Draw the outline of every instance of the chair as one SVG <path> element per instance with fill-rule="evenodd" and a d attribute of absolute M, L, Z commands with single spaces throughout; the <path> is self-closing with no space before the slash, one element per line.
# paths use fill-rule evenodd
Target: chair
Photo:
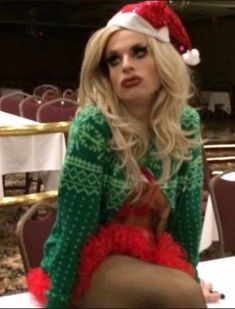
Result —
<path fill-rule="evenodd" d="M 51 89 L 60 94 L 60 90 L 56 85 L 48 84 L 42 84 L 40 85 L 39 85 L 33 89 L 33 95 L 35 95 L 41 97 L 42 97 L 45 92 L 46 91 L 50 89 Z"/>
<path fill-rule="evenodd" d="M 43 255 L 43 248 L 45 241 L 49 235 L 53 224 L 55 220 L 56 213 L 56 209 L 55 202 L 54 203 L 47 201 L 40 201 L 29 208 L 20 219 L 17 224 L 16 231 L 17 240 L 24 267 L 26 274 L 30 268 L 37 267 L 39 266 Z"/>
<path fill-rule="evenodd" d="M 77 102 L 70 99 L 60 98 L 59 98 L 43 104 L 38 108 L 37 113 L 37 121 L 42 122 L 51 122 L 66 121 L 70 121 L 73 119 L 78 108 L 79 107 Z"/>
<path fill-rule="evenodd" d="M 47 90 L 43 93 L 42 98 L 43 101 L 47 102 L 57 99 L 61 97 L 61 94 L 57 91 L 53 89 L 49 89 Z"/>
<path fill-rule="evenodd" d="M 29 119 L 36 120 L 36 110 L 40 101 L 34 96 L 25 93 L 19 92 L 12 92 L 12 93 L 5 96 L 4 97 L 2 101 L 2 106 L 4 111 L 24 117 Z M 26 172 L 25 177 L 25 183 L 23 187 L 21 186 L 17 187 L 20 189 L 24 189 L 24 193 L 29 193 L 31 182 L 32 184 L 33 178 L 31 177 L 31 173 Z M 3 178 L 3 182 L 4 192 L 8 189 L 9 189 L 9 186 L 6 186 L 6 178 L 4 174 Z M 40 192 L 41 180 L 37 180 L 37 192 Z M 0 101 L 1 103 L 1 98 Z"/>
<path fill-rule="evenodd" d="M 78 96 L 75 90 L 68 88 L 64 90 L 62 96 L 64 98 L 66 98 L 76 101 L 78 100 Z"/>
<path fill-rule="evenodd" d="M 75 115 L 78 108 L 79 107 L 78 102 L 68 99 L 63 98 L 59 98 L 43 104 L 38 108 L 37 115 L 37 121 L 42 122 L 51 122 L 68 121 L 72 121 Z M 67 144 L 68 133 L 67 132 L 64 134 L 66 143 Z"/>
<path fill-rule="evenodd" d="M 20 116 L 36 121 L 36 116 L 37 110 L 42 103 L 43 103 L 42 99 L 39 98 L 34 95 L 27 97 L 20 102 L 19 106 L 19 110 Z"/>
<path fill-rule="evenodd" d="M 40 98 L 33 95 L 30 95 L 26 97 L 19 103 L 19 115 L 22 117 L 36 121 L 36 113 L 38 108 L 43 101 Z M 34 172 L 36 173 L 28 173 L 27 171 L 25 181 L 25 193 L 29 193 L 29 191 L 31 184 L 34 180 L 34 175 L 38 173 Z M 36 177 L 37 187 L 36 191 L 39 192 L 42 184 L 42 182 L 40 178 Z M 4 181 L 4 187 L 6 190 L 5 183 L 5 178 Z"/>
<path fill-rule="evenodd" d="M 209 184 L 210 188 L 210 192 L 214 211 L 219 234 L 221 254 L 222 256 L 235 255 L 235 169 L 230 169 L 232 170 L 227 170 L 222 173 L 215 176 L 211 179 Z"/>
<path fill-rule="evenodd" d="M 205 214 L 208 197 L 208 196 L 210 192 L 209 184 L 211 177 L 209 167 L 208 165 L 206 152 L 204 146 L 202 146 L 201 149 L 202 149 L 202 153 L 203 169 L 203 188 L 202 205 L 202 212 L 203 216 Z"/>
<path fill-rule="evenodd" d="M 8 94 L 4 95 L 0 97 L 0 110 L 5 112 L 17 115 L 20 115 L 19 110 L 19 105 L 22 100 L 27 97 L 31 95 L 20 91 L 15 91 L 17 92 L 12 92 Z"/>

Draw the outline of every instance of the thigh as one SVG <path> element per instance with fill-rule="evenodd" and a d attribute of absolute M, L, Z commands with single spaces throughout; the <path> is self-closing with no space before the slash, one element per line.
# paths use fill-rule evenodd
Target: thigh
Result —
<path fill-rule="evenodd" d="M 114 255 L 107 258 L 93 275 L 89 289 L 86 294 L 76 305 L 81 308 L 141 308 L 180 308 L 201 308 L 206 307 L 200 286 L 195 280 L 183 272 L 167 267 L 156 265 L 130 257 L 121 255 Z"/>

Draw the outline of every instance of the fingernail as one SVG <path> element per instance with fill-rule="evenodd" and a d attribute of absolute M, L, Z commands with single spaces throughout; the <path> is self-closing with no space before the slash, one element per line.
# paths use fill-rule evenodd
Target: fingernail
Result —
<path fill-rule="evenodd" d="M 221 293 L 220 294 L 220 299 L 225 299 L 225 294 Z M 210 293 L 220 293 L 217 291 L 212 290 L 214 289 L 210 289 Z"/>

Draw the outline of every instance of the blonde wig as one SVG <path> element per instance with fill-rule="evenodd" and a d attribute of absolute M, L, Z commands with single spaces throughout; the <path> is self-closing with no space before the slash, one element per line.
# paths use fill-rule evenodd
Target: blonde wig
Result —
<path fill-rule="evenodd" d="M 130 115 L 119 101 L 114 92 L 110 80 L 108 70 L 105 66 L 104 61 L 104 54 L 107 43 L 111 35 L 121 28 L 114 26 L 100 29 L 92 35 L 87 45 L 81 70 L 79 94 L 80 106 L 84 106 L 91 103 L 96 104 L 101 111 L 108 122 L 112 131 L 111 147 L 119 153 L 122 164 L 126 171 L 127 181 L 143 189 L 143 181 L 137 161 L 147 151 L 150 139 L 155 147 L 157 157 L 163 161 L 163 171 L 158 183 L 164 183 L 172 174 L 176 172 L 183 161 L 190 159 L 189 154 L 189 150 L 195 143 L 190 137 L 193 132 L 182 131 L 180 119 L 183 106 L 187 104 L 189 99 L 192 95 L 193 84 L 191 78 L 191 73 L 171 43 L 164 43 L 158 42 L 154 37 L 146 36 L 146 39 L 152 54 L 155 59 L 158 72 L 159 72 L 161 85 L 150 115 L 150 127 L 147 128 L 142 125 Z M 178 163 L 172 169 L 172 159 Z"/>

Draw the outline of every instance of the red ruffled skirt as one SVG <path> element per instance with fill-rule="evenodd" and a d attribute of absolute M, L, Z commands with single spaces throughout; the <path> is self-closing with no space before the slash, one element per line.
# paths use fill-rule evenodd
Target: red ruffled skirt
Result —
<path fill-rule="evenodd" d="M 108 256 L 112 254 L 122 254 L 137 258 L 145 261 L 178 269 L 187 273 L 193 277 L 195 274 L 193 266 L 187 261 L 186 253 L 180 245 L 174 241 L 170 234 L 164 233 L 156 240 L 152 232 L 146 228 L 137 226 L 115 223 L 111 223 L 100 227 L 98 231 L 95 235 L 89 237 L 82 250 L 78 271 L 79 276 L 79 280 L 77 281 L 73 290 L 73 298 L 78 299 L 85 293 L 89 286 L 93 273 L 106 258 Z M 49 275 L 40 268 L 34 268 L 27 274 L 27 282 L 29 291 L 35 296 L 37 300 L 43 304 L 47 302 L 45 293 L 50 287 L 50 280 Z"/>

